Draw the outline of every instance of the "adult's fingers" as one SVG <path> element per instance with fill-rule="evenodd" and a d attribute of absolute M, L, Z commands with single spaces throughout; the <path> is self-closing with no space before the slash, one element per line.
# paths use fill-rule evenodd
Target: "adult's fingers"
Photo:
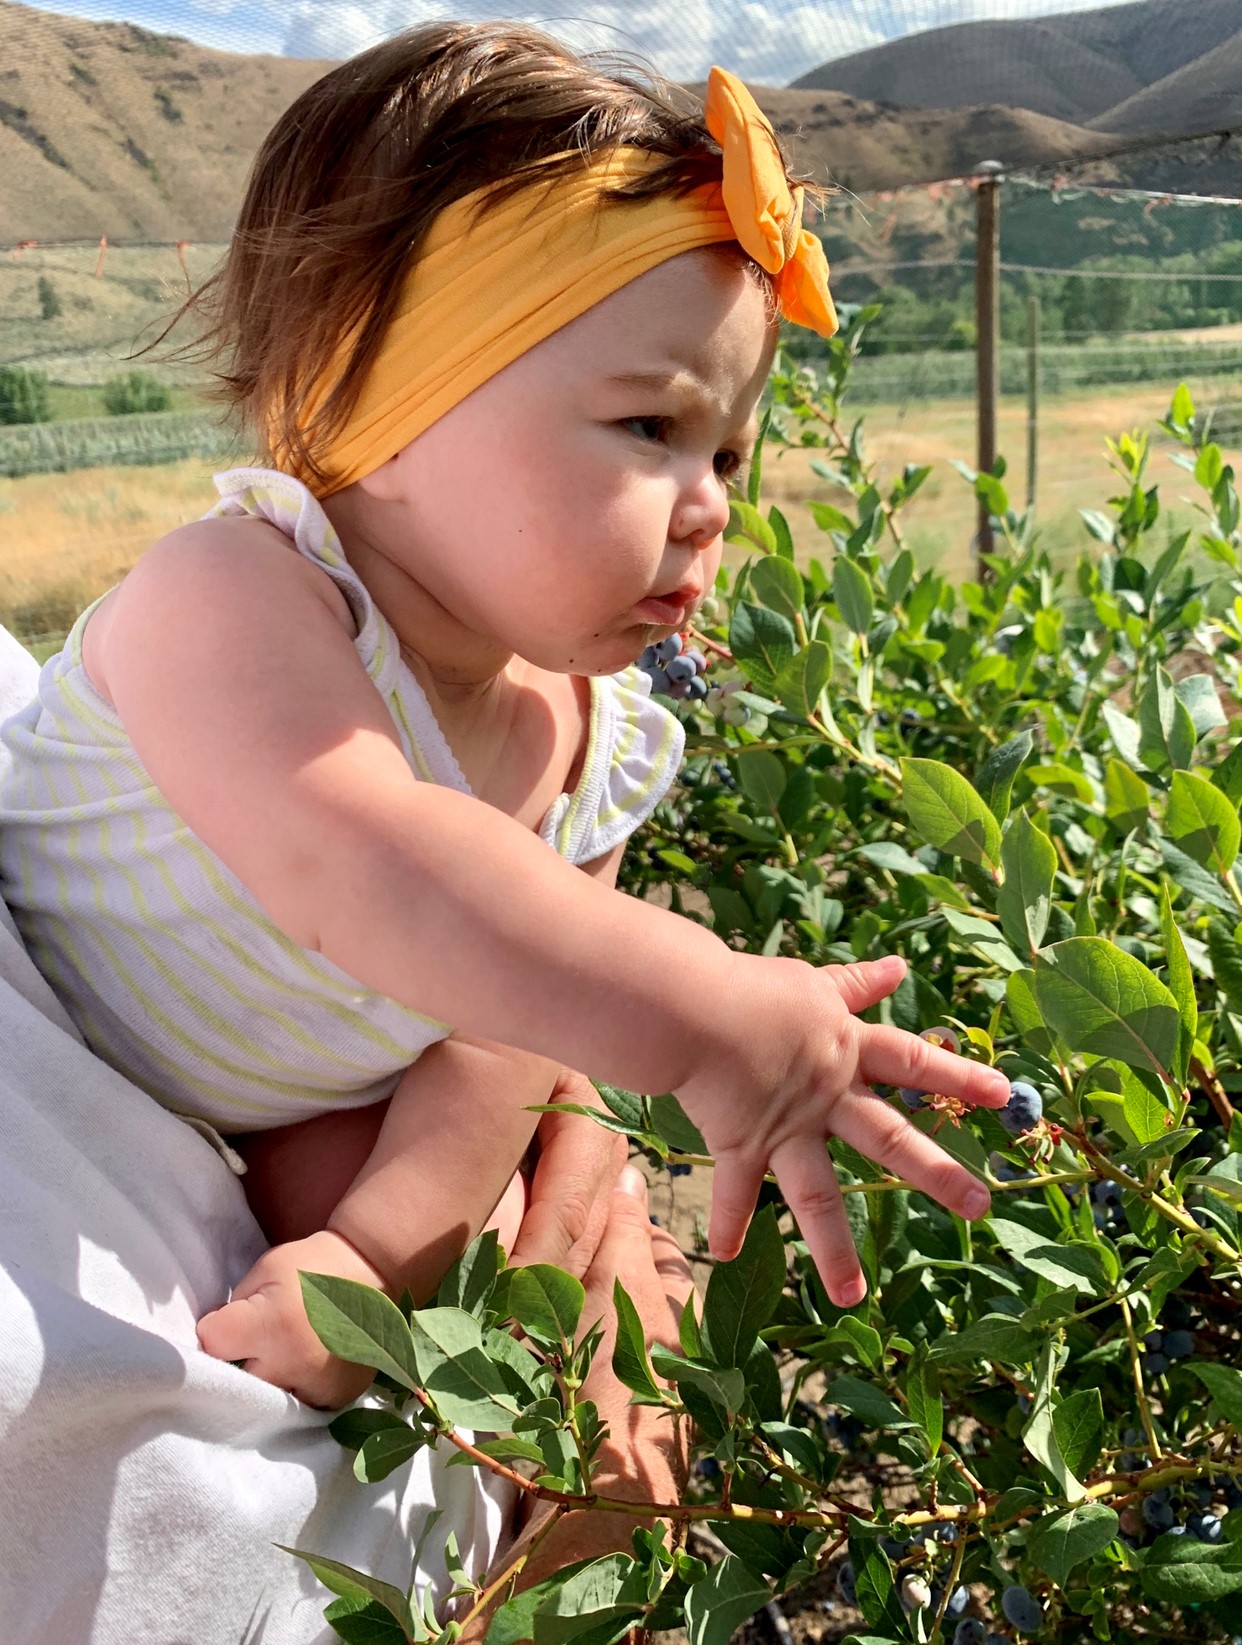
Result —
<path fill-rule="evenodd" d="M 833 1303 L 842 1308 L 854 1307 L 866 1294 L 866 1283 L 853 1242 L 840 1185 L 824 1142 L 804 1137 L 781 1144 L 772 1154 L 772 1167 L 787 1204 L 794 1215 L 813 1262 Z"/>
<path fill-rule="evenodd" d="M 833 1112 L 834 1134 L 893 1174 L 910 1182 L 967 1221 L 986 1215 L 990 1207 L 990 1193 L 977 1177 L 956 1161 L 898 1111 L 864 1087 L 856 1088 Z"/>
<path fill-rule="evenodd" d="M 879 1082 L 952 1096 L 975 1106 L 1002 1107 L 1009 1101 L 1009 1081 L 1001 1071 L 953 1053 L 896 1027 L 880 1024 L 862 1024 L 859 1031 L 859 1074 L 867 1084 Z"/>
<path fill-rule="evenodd" d="M 860 961 L 842 965 L 827 965 L 820 969 L 830 976 L 850 1013 L 857 1013 L 891 995 L 902 980 L 906 971 L 906 961 L 899 955 L 891 954 L 874 961 Z"/>
<path fill-rule="evenodd" d="M 511 1266 L 547 1263 L 583 1277 L 593 1260 L 608 1218 L 612 1192 L 627 1153 L 626 1139 L 579 1115 L 547 1115 L 540 1127 L 542 1150 L 532 1179 L 529 1204 L 510 1257 Z"/>
<path fill-rule="evenodd" d="M 723 1152 L 716 1155 L 713 1174 L 709 1242 L 710 1253 L 717 1261 L 729 1261 L 736 1257 L 742 1246 L 749 1223 L 754 1211 L 765 1170 L 764 1161 L 744 1158 L 735 1153 Z"/>

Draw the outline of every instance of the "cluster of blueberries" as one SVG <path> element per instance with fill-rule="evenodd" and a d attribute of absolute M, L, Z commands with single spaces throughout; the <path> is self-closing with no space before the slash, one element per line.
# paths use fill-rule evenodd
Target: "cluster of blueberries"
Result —
<path fill-rule="evenodd" d="M 989 1631 L 983 1621 L 965 1614 L 970 1602 L 969 1589 L 960 1583 L 944 1603 L 944 1620 L 956 1624 L 952 1645 L 1008 1645 L 1005 1635 Z M 1043 1608 L 1026 1587 L 1015 1584 L 1005 1588 L 1001 1597 L 1001 1606 L 1005 1619 L 1020 1633 L 1038 1633 L 1044 1625 Z M 908 1574 L 902 1581 L 900 1590 L 903 1607 L 907 1612 L 929 1608 L 937 1614 L 945 1593 L 942 1585 L 928 1582 L 920 1575 Z M 934 1532 L 921 1531 L 911 1541 L 883 1538 L 880 1545 L 891 1559 L 899 1559 L 914 1546 L 926 1544 L 930 1540 L 951 1544 L 958 1537 L 956 1528 L 947 1524 Z M 838 1569 L 836 1580 L 837 1593 L 846 1604 L 856 1605 L 856 1578 L 852 1563 L 846 1559 Z"/>
<path fill-rule="evenodd" d="M 1162 1488 L 1144 1498 L 1140 1510 L 1125 1509 L 1121 1517 L 1121 1538 L 1132 1547 L 1164 1535 L 1187 1536 L 1209 1545 L 1220 1544 L 1224 1538 L 1222 1516 L 1211 1508 L 1215 1494 L 1208 1485 L 1199 1482 L 1175 1495 L 1171 1488 Z M 1232 1479 L 1224 1490 L 1227 1509 L 1242 1506 L 1242 1488 Z"/>
<path fill-rule="evenodd" d="M 709 689 L 704 677 L 707 667 L 706 657 L 699 650 L 685 649 L 681 635 L 675 634 L 655 644 L 647 646 L 637 659 L 637 665 L 652 681 L 652 691 L 669 696 L 676 700 L 705 700 Z"/>
<path fill-rule="evenodd" d="M 1039 1124 L 1043 1114 L 1043 1100 L 1037 1089 L 1026 1081 L 1016 1080 L 1010 1082 L 1010 1097 L 1005 1107 L 994 1111 L 999 1122 L 1010 1135 L 1019 1136 L 1031 1131 Z M 959 1040 L 951 1029 L 938 1027 L 922 1031 L 921 1037 L 955 1053 L 959 1050 Z M 899 1088 L 898 1094 L 902 1103 L 909 1112 L 916 1112 L 925 1106 L 926 1092 L 913 1088 Z"/>

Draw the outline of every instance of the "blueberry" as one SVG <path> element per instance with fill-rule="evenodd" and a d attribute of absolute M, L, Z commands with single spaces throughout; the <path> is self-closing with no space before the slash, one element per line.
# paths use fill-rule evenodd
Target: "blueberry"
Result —
<path fill-rule="evenodd" d="M 690 697 L 691 682 L 687 680 L 671 680 L 666 693 L 675 700 L 686 700 Z"/>
<path fill-rule="evenodd" d="M 703 675 L 707 668 L 707 660 L 703 653 L 695 648 L 683 653 L 684 658 L 691 662 L 699 675 Z"/>
<path fill-rule="evenodd" d="M 1227 1507 L 1232 1510 L 1242 1507 L 1242 1484 L 1236 1479 L 1231 1479 L 1225 1484 L 1223 1492 Z"/>
<path fill-rule="evenodd" d="M 697 676 L 688 682 L 688 699 L 701 701 L 705 700 L 708 694 L 708 687 L 705 680 Z"/>
<path fill-rule="evenodd" d="M 741 726 L 746 724 L 750 718 L 750 711 L 746 704 L 739 703 L 731 703 L 723 709 L 721 716 L 726 724 L 733 726 Z"/>
<path fill-rule="evenodd" d="M 848 1560 L 843 1562 L 837 1572 L 836 1583 L 837 1590 L 841 1598 L 848 1604 L 853 1605 L 856 1600 L 855 1573 L 852 1563 Z"/>
<path fill-rule="evenodd" d="M 1145 1374 L 1153 1377 L 1163 1375 L 1169 1369 L 1169 1362 L 1163 1353 L 1147 1353 L 1143 1359 L 1142 1366 Z"/>
<path fill-rule="evenodd" d="M 927 1608 L 931 1601 L 931 1591 L 926 1581 L 912 1574 L 905 1577 L 901 1586 L 901 1597 L 904 1606 L 911 1610 L 921 1610 Z"/>
<path fill-rule="evenodd" d="M 1167 1332 L 1164 1336 L 1163 1353 L 1171 1360 L 1180 1360 L 1193 1354 L 1195 1346 L 1194 1338 L 1191 1332 L 1179 1329 Z"/>
<path fill-rule="evenodd" d="M 902 1103 L 909 1111 L 913 1112 L 923 1108 L 925 1092 L 911 1088 L 900 1088 L 898 1094 Z"/>
<path fill-rule="evenodd" d="M 1155 1330 L 1146 1334 L 1143 1340 L 1146 1348 L 1152 1352 L 1158 1352 L 1163 1348 L 1164 1342 L 1163 1332 Z"/>
<path fill-rule="evenodd" d="M 1009 1645 L 1008 1639 L 1002 1634 L 992 1632 L 987 1634 L 984 1645 Z"/>
<path fill-rule="evenodd" d="M 683 655 L 672 657 L 665 665 L 667 675 L 671 681 L 687 681 L 696 677 L 696 671 L 692 662 Z"/>
<path fill-rule="evenodd" d="M 1176 1537 L 1186 1536 L 1188 1534 L 1188 1526 L 1181 1524 L 1174 1524 L 1166 1534 Z"/>
<path fill-rule="evenodd" d="M 662 663 L 666 663 L 681 654 L 683 647 L 680 635 L 674 634 L 657 643 L 654 648 L 658 660 Z"/>
<path fill-rule="evenodd" d="M 1093 1184 L 1090 1191 L 1090 1196 L 1095 1205 L 1102 1207 L 1120 1207 L 1122 1199 L 1122 1189 L 1118 1183 L 1110 1179 L 1104 1179 Z"/>
<path fill-rule="evenodd" d="M 887 1536 L 879 1538 L 879 1545 L 890 1560 L 895 1561 L 903 1556 L 909 1546 L 908 1542 Z"/>
<path fill-rule="evenodd" d="M 1213 1513 L 1193 1514 L 1187 1521 L 1187 1531 L 1202 1542 L 1212 1544 L 1221 1542 L 1223 1538 L 1223 1527 L 1220 1519 Z"/>
<path fill-rule="evenodd" d="M 659 660 L 657 655 L 656 646 L 649 645 L 642 650 L 636 664 L 640 669 L 647 670 L 656 665 Z"/>
<path fill-rule="evenodd" d="M 959 1585 L 949 1597 L 945 1610 L 945 1615 L 948 1620 L 955 1621 L 963 1617 L 968 1606 L 970 1597 L 968 1589 L 963 1585 Z"/>
<path fill-rule="evenodd" d="M 954 1545 L 958 1539 L 958 1529 L 956 1525 L 946 1524 L 940 1527 L 936 1533 L 937 1539 L 941 1544 Z"/>
<path fill-rule="evenodd" d="M 967 1617 L 959 1622 L 953 1637 L 953 1645 L 985 1645 L 986 1630 L 982 1622 L 974 1618 Z"/>
<path fill-rule="evenodd" d="M 651 689 L 653 693 L 669 694 L 670 682 L 665 671 L 659 667 L 654 667 L 647 671 L 652 683 Z"/>
<path fill-rule="evenodd" d="M 1024 1586 L 1016 1585 L 1005 1589 L 1002 1596 L 1002 1609 L 1006 1619 L 1021 1633 L 1033 1633 L 1039 1631 L 1044 1623 L 1043 1609 Z"/>
<path fill-rule="evenodd" d="M 1155 1494 L 1144 1499 L 1141 1512 L 1144 1522 L 1157 1533 L 1167 1531 L 1174 1523 L 1174 1512 L 1167 1502 L 1158 1500 Z"/>
<path fill-rule="evenodd" d="M 675 1178 L 689 1175 L 692 1170 L 691 1164 L 681 1163 L 669 1163 L 667 1167 L 668 1173 L 671 1178 Z"/>
<path fill-rule="evenodd" d="M 1012 1135 L 1020 1135 L 1033 1129 L 1042 1118 L 1043 1102 L 1039 1092 L 1028 1083 L 1021 1081 L 1011 1082 L 1009 1100 L 1005 1107 L 996 1111 L 996 1115 L 1004 1129 Z"/>

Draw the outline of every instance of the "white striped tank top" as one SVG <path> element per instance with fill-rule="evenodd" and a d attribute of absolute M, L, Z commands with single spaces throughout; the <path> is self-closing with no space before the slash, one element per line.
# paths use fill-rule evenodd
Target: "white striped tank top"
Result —
<path fill-rule="evenodd" d="M 0 727 L 8 761 L 0 761 L 0 887 L 33 960 L 65 1005 L 94 1051 L 165 1106 L 227 1134 L 273 1127 L 335 1108 L 361 1106 L 390 1095 L 405 1067 L 452 1028 L 363 986 L 322 956 L 299 946 L 275 926 L 246 887 L 177 816 L 145 772 L 114 710 L 93 688 L 82 665 L 82 635 L 94 604 L 80 616 L 60 653 L 43 665 L 36 698 Z M 649 679 L 632 666 L 610 677 L 592 677 L 587 751 L 577 788 L 554 801 L 537 832 L 544 841 L 575 865 L 606 854 L 645 821 L 676 776 L 685 740 L 679 720 L 649 697 Z M 333 578 L 354 612 L 358 657 L 392 715 L 407 759 L 418 778 L 471 792 L 392 629 L 344 558 L 339 539 L 320 504 L 300 481 L 269 469 L 243 467 L 214 476 L 220 499 L 205 518 L 248 515 L 269 520 Z"/>

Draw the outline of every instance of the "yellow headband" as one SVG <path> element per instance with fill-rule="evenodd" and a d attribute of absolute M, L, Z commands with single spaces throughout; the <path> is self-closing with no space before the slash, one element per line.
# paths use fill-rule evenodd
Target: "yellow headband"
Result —
<path fill-rule="evenodd" d="M 803 189 L 789 187 L 771 126 L 745 86 L 725 69 L 711 68 L 704 112 L 706 126 L 723 150 L 723 180 L 681 195 L 601 204 L 601 190 L 646 174 L 663 160 L 648 150 L 625 145 L 571 178 L 533 184 L 471 226 L 472 215 L 486 188 L 464 197 L 441 211 L 405 281 L 395 312 L 345 428 L 320 460 L 330 480 L 318 486 L 285 452 L 273 451 L 274 461 L 325 497 L 371 473 L 487 380 L 541 341 L 647 270 L 687 250 L 733 239 L 775 279 L 781 312 L 790 321 L 831 337 L 838 323 L 828 284 L 828 264 L 818 237 L 802 227 Z M 352 335 L 312 390 L 310 410 L 320 404 L 348 358 Z"/>

